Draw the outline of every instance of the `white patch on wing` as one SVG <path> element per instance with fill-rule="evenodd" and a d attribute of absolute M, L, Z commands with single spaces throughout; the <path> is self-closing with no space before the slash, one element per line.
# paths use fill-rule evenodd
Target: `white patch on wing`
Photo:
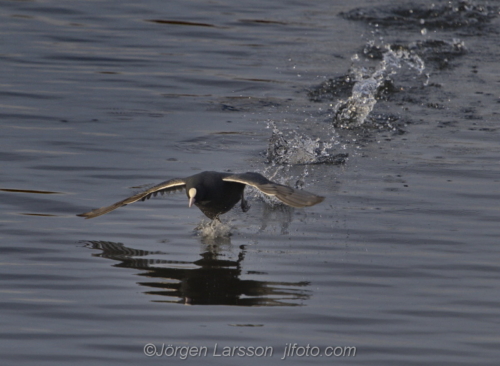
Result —
<path fill-rule="evenodd" d="M 227 181 L 240 183 L 253 187 L 257 189 L 263 193 L 270 196 L 274 196 L 277 194 L 273 193 L 269 193 L 264 191 L 262 186 L 257 184 L 235 178 L 227 177 L 229 178 L 223 178 L 223 181 Z"/>

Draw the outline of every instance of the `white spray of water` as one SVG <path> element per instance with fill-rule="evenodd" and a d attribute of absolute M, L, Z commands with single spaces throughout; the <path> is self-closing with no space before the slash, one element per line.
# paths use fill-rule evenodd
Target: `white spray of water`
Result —
<path fill-rule="evenodd" d="M 309 164 L 332 163 L 336 163 L 337 154 L 333 151 L 334 145 L 338 145 L 339 143 L 336 135 L 331 135 L 328 140 L 324 141 L 319 138 L 314 139 L 304 134 L 300 133 L 295 130 L 290 130 L 285 133 L 280 130 L 272 122 L 268 124 L 268 128 L 272 128 L 272 135 L 270 139 L 267 154 L 268 162 L 274 165 L 288 165 Z"/>
<path fill-rule="evenodd" d="M 339 148 L 346 148 L 340 146 L 340 141 L 338 135 L 332 125 L 322 126 L 321 138 L 313 138 L 306 134 L 293 129 L 288 129 L 283 131 L 277 128 L 274 122 L 268 121 L 267 129 L 272 129 L 272 133 L 267 152 L 267 160 L 268 166 L 262 173 L 269 179 L 275 182 L 293 187 L 293 188 L 302 189 L 308 186 L 309 166 L 317 164 L 330 164 L 339 165 L 344 163 L 347 158 L 346 152 L 339 153 Z M 272 207 L 282 206 L 284 204 L 275 198 L 264 194 L 258 190 L 248 187 L 246 191 L 248 196 L 258 197 Z"/>
<path fill-rule="evenodd" d="M 197 231 L 198 235 L 202 237 L 203 239 L 212 240 L 220 238 L 229 238 L 231 235 L 231 226 L 222 222 L 218 220 L 214 220 L 210 221 L 201 221 L 195 229 Z"/>
<path fill-rule="evenodd" d="M 383 55 L 383 59 L 377 66 L 374 71 L 363 67 L 352 67 L 352 73 L 356 82 L 353 87 L 352 94 L 347 100 L 340 100 L 334 107 L 336 121 L 341 127 L 360 126 L 364 123 L 377 102 L 376 97 L 378 91 L 385 81 L 390 80 L 390 76 L 397 74 L 396 70 L 405 65 L 421 74 L 425 68 L 424 62 L 419 56 L 405 49 L 392 50 L 390 46 L 386 46 L 386 51 Z M 355 54 L 351 60 L 358 62 L 360 58 Z"/>

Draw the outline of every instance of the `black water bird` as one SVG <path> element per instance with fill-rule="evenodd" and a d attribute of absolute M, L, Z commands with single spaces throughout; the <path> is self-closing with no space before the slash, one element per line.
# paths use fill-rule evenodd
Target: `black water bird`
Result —
<path fill-rule="evenodd" d="M 250 172 L 239 174 L 206 171 L 186 178 L 177 178 L 168 180 L 130 197 L 111 205 L 77 215 L 88 219 L 93 218 L 110 212 L 120 207 L 141 200 L 145 200 L 162 193 L 185 190 L 189 199 L 189 206 L 196 205 L 209 219 L 216 219 L 222 214 L 226 213 L 241 200 L 241 208 L 245 212 L 250 208 L 244 197 L 244 190 L 246 185 L 254 187 L 267 195 L 275 197 L 287 205 L 294 207 L 308 207 L 322 202 L 325 198 L 302 190 L 296 190 L 290 187 L 273 182 L 258 173 Z"/>

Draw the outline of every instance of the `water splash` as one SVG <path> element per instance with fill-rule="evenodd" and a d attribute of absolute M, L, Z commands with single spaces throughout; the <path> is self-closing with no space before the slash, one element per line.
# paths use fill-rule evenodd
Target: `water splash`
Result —
<path fill-rule="evenodd" d="M 267 127 L 272 129 L 272 134 L 269 141 L 266 158 L 267 163 L 275 165 L 296 165 L 319 164 L 343 164 L 347 158 L 347 154 L 343 154 L 335 153 L 333 148 L 340 143 L 334 134 L 329 140 L 323 141 L 319 138 L 314 139 L 309 136 L 300 133 L 294 130 L 289 131 L 285 133 L 281 131 L 271 122 Z"/>
<path fill-rule="evenodd" d="M 207 221 L 203 220 L 203 221 L 199 223 L 195 230 L 197 233 L 197 235 L 202 237 L 202 240 L 208 241 L 210 242 L 217 239 L 228 239 L 232 235 L 231 233 L 232 227 L 228 224 L 222 222 L 218 220 Z"/>
<path fill-rule="evenodd" d="M 425 63 L 418 55 L 406 49 L 401 49 L 393 50 L 389 44 L 385 49 L 382 59 L 374 70 L 362 66 L 351 68 L 351 74 L 355 81 L 352 91 L 352 95 L 346 100 L 341 100 L 334 106 L 334 126 L 342 128 L 347 128 L 358 127 L 364 124 L 384 89 L 393 84 L 391 76 L 397 74 L 399 69 L 404 65 L 421 75 L 425 67 Z M 355 62 L 359 62 L 359 58 L 356 54 L 352 59 Z"/>
<path fill-rule="evenodd" d="M 268 122 L 267 128 L 272 130 L 266 154 L 266 163 L 270 165 L 264 169 L 263 174 L 272 181 L 299 189 L 306 187 L 306 182 L 309 175 L 309 167 L 312 165 L 324 164 L 341 165 L 345 163 L 348 157 L 348 153 L 340 153 L 337 151 L 346 147 L 340 144 L 340 138 L 332 126 L 322 126 L 321 134 L 323 139 L 317 138 L 313 138 L 296 130 L 289 130 L 283 131 L 277 128 L 274 122 Z M 260 198 L 270 207 L 275 208 L 283 206 L 281 202 L 273 197 L 264 194 L 258 190 L 248 187 L 246 195 Z"/>

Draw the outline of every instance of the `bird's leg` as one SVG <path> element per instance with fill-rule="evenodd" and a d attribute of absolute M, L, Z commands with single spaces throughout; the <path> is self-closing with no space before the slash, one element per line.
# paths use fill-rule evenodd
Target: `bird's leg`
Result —
<path fill-rule="evenodd" d="M 213 218 L 212 225 L 214 225 L 217 221 L 219 224 L 223 224 L 222 223 L 220 219 L 220 215 L 218 214 Z"/>
<path fill-rule="evenodd" d="M 250 208 L 250 206 L 246 200 L 245 200 L 244 196 L 244 192 L 242 192 L 241 201 L 241 208 L 243 212 L 247 212 Z"/>

